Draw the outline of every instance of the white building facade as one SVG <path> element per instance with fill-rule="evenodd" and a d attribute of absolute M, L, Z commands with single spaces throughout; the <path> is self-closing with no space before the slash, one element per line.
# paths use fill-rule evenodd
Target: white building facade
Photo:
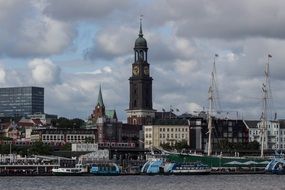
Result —
<path fill-rule="evenodd" d="M 279 120 L 277 121 L 268 121 L 266 125 L 265 135 L 264 142 L 264 149 L 273 150 L 285 150 L 285 120 Z M 249 131 L 249 142 L 258 141 L 261 145 L 261 139 L 260 130 L 262 126 L 262 122 L 255 122 L 256 123 L 254 126 L 254 122 L 251 121 L 245 121 L 245 123 Z"/>
<path fill-rule="evenodd" d="M 145 148 L 158 147 L 162 144 L 164 144 L 168 143 L 173 146 L 174 145 L 178 142 L 185 141 L 186 141 L 188 145 L 190 144 L 189 131 L 189 126 L 187 125 L 145 125 L 147 126 L 143 126 L 144 134 L 144 144 Z"/>

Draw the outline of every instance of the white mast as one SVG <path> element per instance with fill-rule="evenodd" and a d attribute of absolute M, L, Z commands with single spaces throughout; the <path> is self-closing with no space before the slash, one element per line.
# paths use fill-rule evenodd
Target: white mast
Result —
<path fill-rule="evenodd" d="M 208 156 L 210 156 L 212 152 L 212 120 L 213 104 L 214 94 L 215 86 L 216 88 L 215 81 L 215 69 L 216 71 L 215 64 L 215 60 L 217 56 L 218 58 L 218 54 L 215 54 L 213 66 L 213 70 L 211 74 L 211 82 L 208 93 L 209 108 L 208 115 Z"/>
<path fill-rule="evenodd" d="M 208 93 L 209 97 L 208 96 L 209 104 L 208 120 L 208 156 L 210 156 L 212 152 L 212 107 L 213 97 L 213 93 L 212 86 L 210 86 L 209 89 Z"/>
<path fill-rule="evenodd" d="M 263 112 L 261 118 L 261 124 L 260 128 L 261 138 L 261 152 L 260 156 L 263 157 L 264 157 L 264 148 L 265 134 L 267 134 L 267 118 L 268 100 L 268 94 L 270 89 L 269 78 L 269 59 L 272 57 L 269 53 L 268 58 L 268 62 L 266 63 L 265 72 L 265 84 L 264 82 L 262 86 L 263 98 L 262 96 L 263 102 Z"/>

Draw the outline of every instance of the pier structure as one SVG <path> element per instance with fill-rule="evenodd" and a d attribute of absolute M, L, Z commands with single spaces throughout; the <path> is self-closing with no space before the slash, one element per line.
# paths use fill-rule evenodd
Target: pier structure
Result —
<path fill-rule="evenodd" d="M 18 155 L 13 154 L 10 154 L 6 155 L 0 155 L 0 176 L 15 175 L 50 175 L 52 174 L 51 169 L 57 167 L 73 165 L 74 164 L 74 160 L 67 158 L 58 157 L 52 156 L 40 156 L 36 155 L 33 157 L 22 157 Z"/>

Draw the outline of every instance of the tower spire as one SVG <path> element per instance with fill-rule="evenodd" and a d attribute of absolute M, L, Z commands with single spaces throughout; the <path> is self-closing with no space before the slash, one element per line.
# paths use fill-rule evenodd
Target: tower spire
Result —
<path fill-rule="evenodd" d="M 97 105 L 102 106 L 104 106 L 102 95 L 101 88 L 101 84 L 100 84 L 98 97 L 97 101 Z"/>
<path fill-rule="evenodd" d="M 143 15 L 140 15 L 140 24 L 139 37 L 143 37 L 142 26 L 142 21 Z"/>

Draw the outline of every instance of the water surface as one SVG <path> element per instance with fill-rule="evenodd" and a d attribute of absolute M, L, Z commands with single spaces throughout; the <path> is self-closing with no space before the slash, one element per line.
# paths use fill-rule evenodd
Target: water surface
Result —
<path fill-rule="evenodd" d="M 221 190 L 274 190 L 285 190 L 285 175 L 210 175 L 201 176 L 196 175 L 192 176 L 87 176 L 77 177 L 79 176 L 67 177 L 62 176 L 34 177 L 0 177 L 0 190 L 75 190 L 148 190 Z"/>

